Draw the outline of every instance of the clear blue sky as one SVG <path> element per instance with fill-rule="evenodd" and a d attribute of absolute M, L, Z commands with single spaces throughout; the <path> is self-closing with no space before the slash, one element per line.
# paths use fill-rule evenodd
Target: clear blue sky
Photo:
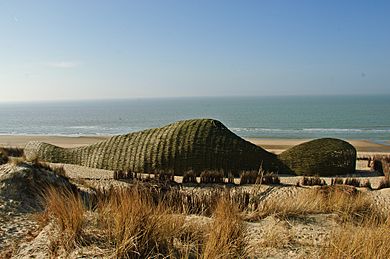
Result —
<path fill-rule="evenodd" d="M 276 0 L 262 1 L 181 1 L 82 1 L 78 0 L 50 1 L 31 1 L 5 0 L 0 2 L 0 101 L 115 98 L 191 96 L 278 95 L 365 94 L 370 93 L 390 94 L 390 1 L 351 0 L 323 1 L 280 1 Z"/>

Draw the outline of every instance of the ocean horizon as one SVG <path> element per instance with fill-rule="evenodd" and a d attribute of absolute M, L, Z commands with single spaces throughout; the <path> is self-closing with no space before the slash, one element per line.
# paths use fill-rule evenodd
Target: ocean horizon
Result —
<path fill-rule="evenodd" d="M 390 109 L 390 95 L 369 95 L 365 96 L 284 96 L 250 97 L 200 97 L 129 99 L 115 100 L 59 101 L 0 103 L 0 135 L 37 135 L 82 136 L 113 135 L 128 133 L 165 125 L 180 120 L 198 118 L 211 118 L 219 120 L 239 136 L 246 138 L 258 138 L 307 139 L 325 137 L 333 137 L 345 139 L 362 139 L 384 144 L 389 144 L 390 136 L 390 117 L 387 113 Z"/>

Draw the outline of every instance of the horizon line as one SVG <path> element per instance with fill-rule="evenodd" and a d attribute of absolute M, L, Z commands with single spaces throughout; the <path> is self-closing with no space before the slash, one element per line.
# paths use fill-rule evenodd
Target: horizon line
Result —
<path fill-rule="evenodd" d="M 26 99 L 18 100 L 0 100 L 0 104 L 23 103 L 42 103 L 65 102 L 83 102 L 106 101 L 116 101 L 139 100 L 156 100 L 173 99 L 210 98 L 245 98 L 276 97 L 353 97 L 376 96 L 390 96 L 390 93 L 358 93 L 356 94 L 291 94 L 269 95 L 213 95 L 181 96 L 156 96 L 148 97 L 150 96 L 131 97 L 127 97 L 121 98 L 117 97 L 107 98 L 88 98 L 72 99 L 68 98 L 60 99 L 40 99 L 24 100 Z"/>

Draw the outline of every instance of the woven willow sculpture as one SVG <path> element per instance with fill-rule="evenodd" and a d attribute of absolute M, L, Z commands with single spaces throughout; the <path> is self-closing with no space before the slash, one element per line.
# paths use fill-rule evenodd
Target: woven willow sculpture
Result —
<path fill-rule="evenodd" d="M 66 149 L 40 142 L 31 142 L 26 145 L 25 152 L 27 159 L 31 160 L 35 158 L 49 162 L 76 164 L 91 167 L 112 170 L 120 170 L 141 173 L 151 173 L 161 170 L 170 170 L 176 175 L 182 175 L 186 172 L 192 170 L 198 175 L 205 170 L 223 170 L 225 174 L 231 173 L 238 177 L 240 170 L 258 170 L 261 165 L 265 171 L 289 173 L 290 171 L 278 160 L 276 156 L 234 134 L 219 121 L 210 119 L 195 119 L 181 121 L 162 127 L 124 135 L 114 136 L 107 140 L 89 146 Z"/>
<path fill-rule="evenodd" d="M 303 143 L 293 147 L 285 151 L 277 157 L 294 172 L 299 175 L 307 175 L 330 176 L 346 174 L 352 174 L 355 172 L 356 162 L 356 149 L 350 144 L 342 140 L 330 138 L 322 138 Z"/>

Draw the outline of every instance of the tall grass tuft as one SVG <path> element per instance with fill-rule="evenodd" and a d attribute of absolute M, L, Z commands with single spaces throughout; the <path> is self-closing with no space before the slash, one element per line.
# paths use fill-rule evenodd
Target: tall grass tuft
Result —
<path fill-rule="evenodd" d="M 346 224 L 334 230 L 330 236 L 329 240 L 322 251 L 321 258 L 388 258 L 390 253 L 390 226 L 389 222 L 379 222 L 374 221 L 365 223 L 357 226 L 353 224 Z"/>
<path fill-rule="evenodd" d="M 203 258 L 241 258 L 245 257 L 245 248 L 246 246 L 244 237 L 245 229 L 237 208 L 225 197 L 222 197 L 219 201 L 217 206 L 213 214 L 213 222 L 210 227 L 204 246 L 203 254 Z"/>
<path fill-rule="evenodd" d="M 85 209 L 81 198 L 79 194 L 72 191 L 64 188 L 60 188 L 48 187 L 44 193 L 43 199 L 46 204 L 46 209 L 44 213 L 48 219 L 53 219 L 62 234 L 62 236 L 59 240 L 65 248 L 69 248 L 81 241 L 82 235 L 82 225 L 83 227 Z"/>
<path fill-rule="evenodd" d="M 247 215 L 246 219 L 250 221 L 255 221 L 266 217 L 270 215 L 274 215 L 280 218 L 299 217 L 310 214 L 334 213 L 338 215 L 341 221 L 350 221 L 359 222 L 364 220 L 367 216 L 372 214 L 373 210 L 370 199 L 363 193 L 358 192 L 357 189 L 328 186 L 315 189 L 310 189 L 304 192 L 300 192 L 296 195 L 283 200 L 268 199 L 263 202 L 256 211 Z"/>
<path fill-rule="evenodd" d="M 180 231 L 183 224 L 183 218 L 179 216 L 177 217 L 171 217 L 167 208 L 161 204 L 155 204 L 149 191 L 140 186 L 136 186 L 128 190 L 121 190 L 112 192 L 108 199 L 102 200 L 98 206 L 99 215 L 101 227 L 105 229 L 110 241 L 115 245 L 115 256 L 118 258 L 144 258 L 164 256 L 174 253 L 173 239 Z"/>

